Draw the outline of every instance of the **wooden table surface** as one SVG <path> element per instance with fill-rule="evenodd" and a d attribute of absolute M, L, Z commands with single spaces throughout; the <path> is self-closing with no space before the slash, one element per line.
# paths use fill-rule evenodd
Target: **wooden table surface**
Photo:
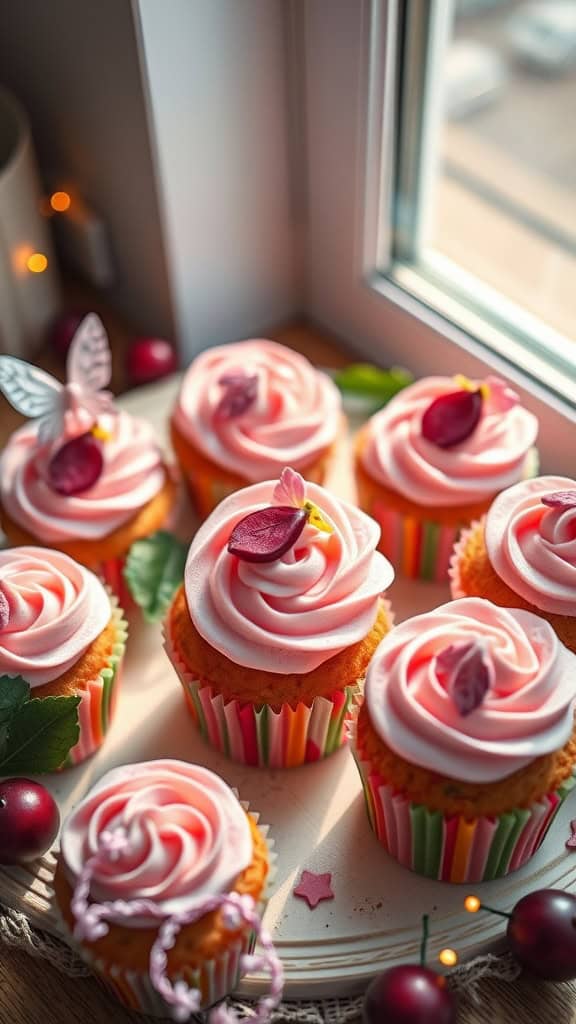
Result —
<path fill-rule="evenodd" d="M 22 951 L 2 946 L 0 950 L 0 1024 L 137 1024 L 153 1020 L 124 1010 L 93 978 L 68 978 L 45 960 L 34 959 Z M 576 1024 L 576 983 L 553 985 L 526 976 L 513 983 L 490 979 L 481 983 L 478 989 L 479 1000 L 476 1004 L 467 996 L 461 997 L 458 1024 Z M 311 360 L 322 365 L 344 365 L 350 358 L 343 348 L 325 335 L 307 327 L 286 327 L 270 333 L 277 339 L 307 354 Z M 116 389 L 123 389 L 123 358 L 128 338 L 127 330 L 109 309 L 100 309 L 112 340 Z M 20 419 L 8 410 L 0 397 L 0 446 Z M 54 372 L 58 372 L 58 365 L 48 352 L 43 352 L 39 361 Z"/>

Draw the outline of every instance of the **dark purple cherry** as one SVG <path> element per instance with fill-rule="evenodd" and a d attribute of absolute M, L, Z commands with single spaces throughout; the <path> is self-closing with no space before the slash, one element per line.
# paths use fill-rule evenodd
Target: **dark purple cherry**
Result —
<path fill-rule="evenodd" d="M 364 1024 L 456 1024 L 456 1001 L 445 985 L 444 978 L 427 968 L 415 964 L 392 967 L 376 977 L 367 990 L 364 1004 L 363 1017 Z"/>
<path fill-rule="evenodd" d="M 558 508 L 571 509 L 576 508 L 576 489 L 559 491 L 544 495 L 541 498 L 542 503 L 551 508 Z"/>
<path fill-rule="evenodd" d="M 249 514 L 237 523 L 228 541 L 228 551 L 244 561 L 264 563 L 279 559 L 297 540 L 306 525 L 309 513 L 305 509 L 288 506 L 272 506 Z"/>
<path fill-rule="evenodd" d="M 58 808 L 53 798 L 46 788 L 37 782 L 21 778 L 14 778 L 0 782 L 0 863 L 5 864 L 23 863 L 40 857 L 51 847 L 58 833 L 60 818 Z"/>
<path fill-rule="evenodd" d="M 239 371 L 237 373 L 224 375 L 218 382 L 224 390 L 223 394 L 216 409 L 216 416 L 220 419 L 228 420 L 236 418 L 244 414 L 254 403 L 257 397 L 258 387 L 258 374 L 249 375 Z"/>
<path fill-rule="evenodd" d="M 475 641 L 450 645 L 439 652 L 435 662 L 435 671 L 438 678 L 454 702 L 460 715 L 465 717 L 481 705 L 490 687 L 490 672 L 485 660 L 484 648 Z"/>
<path fill-rule="evenodd" d="M 561 890 L 545 889 L 530 893 L 519 901 L 514 908 L 508 922 L 507 937 L 513 956 L 530 972 L 544 979 L 554 981 L 567 981 L 576 979 L 576 896 Z"/>
<path fill-rule="evenodd" d="M 481 416 L 483 399 L 480 389 L 473 391 L 463 389 L 438 397 L 429 405 L 422 417 L 422 434 L 429 441 L 443 448 L 454 446 L 466 440 L 473 433 L 477 426 Z"/>
<path fill-rule="evenodd" d="M 103 470 L 103 457 L 101 443 L 94 437 L 92 433 L 88 432 L 64 444 L 55 454 L 50 461 L 48 467 L 48 481 L 51 488 L 58 493 L 67 496 L 72 496 L 86 491 L 96 483 Z"/>

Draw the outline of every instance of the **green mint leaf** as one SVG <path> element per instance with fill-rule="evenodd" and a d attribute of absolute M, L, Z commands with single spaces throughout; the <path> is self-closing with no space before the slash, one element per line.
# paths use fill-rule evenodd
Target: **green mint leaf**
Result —
<path fill-rule="evenodd" d="M 7 740 L 0 756 L 0 775 L 17 775 L 38 774 L 53 771 L 60 767 L 79 738 L 78 707 L 81 697 L 66 697 L 62 696 L 28 700 L 13 715 L 9 726 Z"/>
<path fill-rule="evenodd" d="M 0 678 L 0 727 L 7 726 L 14 713 L 29 699 L 30 691 L 30 686 L 21 676 L 10 677 L 3 674 Z M 0 751 L 2 748 L 0 732 Z"/>
<path fill-rule="evenodd" d="M 182 582 L 188 547 L 169 533 L 160 531 L 147 538 L 134 542 L 130 549 L 124 570 L 124 576 L 132 596 L 141 609 L 146 620 L 151 622 L 160 620 L 164 615 L 176 591 Z"/>
<path fill-rule="evenodd" d="M 386 404 L 393 396 L 413 381 L 413 376 L 405 369 L 396 367 L 386 370 L 369 363 L 356 363 L 336 372 L 334 376 L 335 382 L 342 392 L 364 396 L 377 402 L 379 406 Z"/>

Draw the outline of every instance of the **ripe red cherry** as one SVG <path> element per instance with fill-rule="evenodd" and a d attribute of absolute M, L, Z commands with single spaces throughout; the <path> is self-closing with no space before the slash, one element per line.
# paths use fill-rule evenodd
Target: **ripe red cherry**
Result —
<path fill-rule="evenodd" d="M 131 383 L 136 385 L 143 384 L 157 380 L 176 371 L 178 364 L 176 353 L 172 345 L 165 340 L 154 338 L 141 338 L 134 341 L 128 352 L 126 368 Z"/>
<path fill-rule="evenodd" d="M 100 442 L 90 433 L 85 433 L 64 444 L 51 459 L 48 465 L 48 481 L 51 488 L 58 493 L 67 496 L 71 496 L 84 492 L 94 485 L 99 478 L 103 470 L 103 456 Z"/>
<path fill-rule="evenodd" d="M 49 328 L 48 339 L 51 346 L 61 357 L 65 357 L 67 353 L 75 333 L 88 312 L 68 311 L 58 315 L 54 320 Z"/>
<path fill-rule="evenodd" d="M 368 989 L 364 1003 L 363 1020 L 364 1024 L 456 1024 L 456 1001 L 444 984 L 444 979 L 428 968 L 413 964 L 393 967 L 376 977 Z"/>
<path fill-rule="evenodd" d="M 513 909 L 507 928 L 507 937 L 513 955 L 526 969 L 542 978 L 553 981 L 567 981 L 576 979 L 576 896 L 562 890 L 546 889 L 532 892 L 520 900 Z"/>
<path fill-rule="evenodd" d="M 0 863 L 5 864 L 21 863 L 33 860 L 44 854 L 52 845 L 58 833 L 60 818 L 58 808 L 53 798 L 46 788 L 37 782 L 22 778 L 7 779 L 0 783 Z"/>

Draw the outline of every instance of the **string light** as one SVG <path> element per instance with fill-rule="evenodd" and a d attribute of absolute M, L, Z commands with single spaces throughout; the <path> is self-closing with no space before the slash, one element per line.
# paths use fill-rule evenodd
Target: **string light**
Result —
<path fill-rule="evenodd" d="M 465 909 L 470 913 L 474 913 L 478 912 L 481 908 L 481 901 L 477 896 L 473 895 L 469 895 L 464 902 Z"/>
<path fill-rule="evenodd" d="M 447 967 L 455 967 L 458 963 L 458 955 L 455 950 L 448 948 L 444 948 L 438 955 L 438 959 L 440 963 Z"/>
<path fill-rule="evenodd" d="M 50 198 L 50 205 L 53 210 L 60 213 L 65 212 L 70 208 L 71 202 L 71 197 L 66 191 L 55 191 Z"/>
<path fill-rule="evenodd" d="M 29 271 L 33 273 L 42 273 L 48 268 L 48 258 L 42 253 L 38 252 L 34 252 L 26 259 L 26 266 Z"/>

